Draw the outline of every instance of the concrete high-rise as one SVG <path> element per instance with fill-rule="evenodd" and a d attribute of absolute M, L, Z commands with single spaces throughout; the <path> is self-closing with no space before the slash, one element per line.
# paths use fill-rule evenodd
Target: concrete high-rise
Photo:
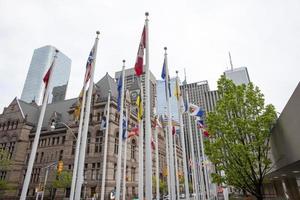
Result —
<path fill-rule="evenodd" d="M 226 70 L 224 73 L 224 74 L 226 77 L 226 78 L 230 79 L 237 85 L 244 84 L 248 84 L 250 81 L 250 79 L 247 68 L 245 67 L 242 67 L 238 68 L 231 68 L 230 70 Z"/>
<path fill-rule="evenodd" d="M 34 54 L 33 54 L 27 75 L 26 79 L 21 96 L 21 100 L 31 103 L 30 102 L 34 101 L 38 104 L 41 104 L 42 99 L 44 91 L 44 87 L 43 78 L 50 66 L 52 62 L 55 52 L 55 47 L 48 45 L 34 50 Z M 69 79 L 71 67 L 71 59 L 69 58 L 60 51 L 57 56 L 56 63 L 55 71 L 53 72 L 53 76 L 52 83 L 50 83 L 51 91 L 55 87 L 64 86 L 60 88 L 60 96 L 65 96 L 66 91 Z M 53 97 L 51 94 L 48 101 L 51 102 Z"/>

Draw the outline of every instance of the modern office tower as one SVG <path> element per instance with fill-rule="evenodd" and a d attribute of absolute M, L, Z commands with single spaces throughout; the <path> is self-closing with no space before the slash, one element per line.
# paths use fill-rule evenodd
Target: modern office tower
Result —
<path fill-rule="evenodd" d="M 31 103 L 30 102 L 34 101 L 38 104 L 42 104 L 42 99 L 44 92 L 44 87 L 43 78 L 50 66 L 54 57 L 56 48 L 52 46 L 48 45 L 34 50 L 34 54 L 33 54 L 27 75 L 26 79 L 21 96 L 21 100 Z M 69 79 L 71 67 L 71 59 L 69 58 L 60 51 L 57 56 L 55 68 L 53 75 L 52 83 L 50 83 L 51 90 L 55 87 L 64 86 L 59 89 L 64 89 L 64 95 L 59 95 L 64 97 L 65 95 Z M 48 101 L 52 103 L 52 96 L 51 94 Z"/>
<path fill-rule="evenodd" d="M 139 87 L 136 87 L 136 84 L 139 84 L 135 72 L 134 68 L 130 68 L 125 70 L 125 78 L 124 82 L 125 84 L 125 88 L 128 89 L 131 95 L 131 99 L 134 101 L 136 97 L 134 97 L 139 91 Z M 155 98 L 157 93 L 156 92 L 156 83 L 157 85 L 156 79 L 152 72 L 149 69 L 150 74 L 150 78 L 149 76 L 150 82 L 150 94 L 151 108 L 157 107 L 156 106 L 156 100 Z M 143 88 L 143 95 L 145 101 L 145 74 L 141 75 Z M 118 80 L 121 74 L 121 71 L 119 71 L 115 73 L 115 79 Z M 153 110 L 151 110 L 151 113 L 153 113 Z"/>
<path fill-rule="evenodd" d="M 210 112 L 214 111 L 214 110 L 216 106 L 216 104 L 219 99 L 219 95 L 217 90 L 211 90 L 213 91 L 208 91 L 204 93 L 205 110 L 207 113 Z"/>
<path fill-rule="evenodd" d="M 224 74 L 227 78 L 232 80 L 236 85 L 244 84 L 248 84 L 250 81 L 250 79 L 247 68 L 246 67 L 234 68 L 233 67 L 229 70 L 226 70 L 224 73 Z"/>
<path fill-rule="evenodd" d="M 166 114 L 166 106 L 167 106 L 165 90 L 165 81 L 163 80 L 157 80 L 157 113 L 158 115 L 162 115 Z M 177 99 L 175 95 L 174 94 L 176 86 L 176 78 L 172 78 L 171 77 L 170 82 L 171 98 L 170 96 L 171 109 L 172 119 L 178 122 L 179 119 L 178 114 Z"/>

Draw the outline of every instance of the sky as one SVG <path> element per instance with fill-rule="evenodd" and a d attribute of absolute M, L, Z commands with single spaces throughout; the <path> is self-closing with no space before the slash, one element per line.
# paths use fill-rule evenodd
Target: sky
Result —
<path fill-rule="evenodd" d="M 95 80 L 99 80 L 107 72 L 114 77 L 115 72 L 121 70 L 122 60 L 126 59 L 126 66 L 129 68 L 134 66 L 145 17 L 144 12 L 149 11 L 149 35 L 150 69 L 159 80 L 163 62 L 164 46 L 168 47 L 168 63 L 171 76 L 178 70 L 182 81 L 185 67 L 188 83 L 208 80 L 211 90 L 216 89 L 218 79 L 223 72 L 230 67 L 228 52 L 230 50 L 234 67 L 246 66 L 252 82 L 259 87 L 264 94 L 267 103 L 272 103 L 278 112 L 281 112 L 299 82 L 300 46 L 300 0 L 184 0 L 153 0 L 149 1 L 137 0 L 58 0 L 46 1 L 28 0 L 24 1 L 12 0 L 0 0 L 0 111 L 16 97 L 20 97 L 34 49 L 47 45 L 53 45 L 73 60 L 67 94 L 67 98 L 72 98 L 78 95 L 82 84 L 86 61 L 96 35 L 97 30 L 101 31 L 99 42 L 95 73 Z"/>

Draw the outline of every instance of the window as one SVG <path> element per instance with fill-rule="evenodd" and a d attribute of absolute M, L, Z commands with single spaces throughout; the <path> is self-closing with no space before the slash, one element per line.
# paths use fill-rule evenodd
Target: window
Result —
<path fill-rule="evenodd" d="M 42 163 L 44 155 L 44 152 L 41 152 L 40 161 L 40 163 Z"/>
<path fill-rule="evenodd" d="M 87 148 L 86 153 L 89 154 L 90 150 L 91 136 L 90 132 L 88 132 L 87 137 Z"/>
<path fill-rule="evenodd" d="M 103 138 L 103 132 L 98 130 L 96 134 L 95 143 L 95 153 L 102 152 Z"/>
<path fill-rule="evenodd" d="M 89 164 L 85 163 L 84 170 L 84 180 L 87 180 L 87 171 L 88 165 Z"/>
<path fill-rule="evenodd" d="M 61 150 L 60 149 L 59 160 L 62 160 L 63 158 L 63 150 Z"/>
<path fill-rule="evenodd" d="M 114 154 L 118 154 L 118 150 L 119 136 L 119 132 L 116 132 L 115 137 L 114 151 Z"/>
<path fill-rule="evenodd" d="M 97 180 L 100 180 L 101 176 L 100 165 L 100 163 L 97 163 Z"/>
<path fill-rule="evenodd" d="M 101 117 L 99 112 L 98 114 L 97 112 L 97 121 L 100 121 L 100 117 Z"/>
<path fill-rule="evenodd" d="M 96 180 L 96 163 L 92 163 L 92 175 L 91 179 L 94 180 Z"/>
<path fill-rule="evenodd" d="M 63 136 L 62 139 L 62 144 L 66 143 L 65 142 L 65 136 Z"/>
<path fill-rule="evenodd" d="M 132 143 L 131 146 L 131 158 L 133 159 L 137 159 L 135 157 L 136 145 L 136 141 L 134 138 L 131 143 Z"/>
<path fill-rule="evenodd" d="M 132 182 L 135 181 L 135 168 L 133 166 L 131 169 L 131 180 Z"/>

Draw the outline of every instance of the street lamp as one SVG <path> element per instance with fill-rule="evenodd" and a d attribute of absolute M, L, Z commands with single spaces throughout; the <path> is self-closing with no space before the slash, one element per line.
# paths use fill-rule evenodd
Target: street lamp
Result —
<path fill-rule="evenodd" d="M 44 194 L 46 186 L 48 176 L 49 170 L 52 166 L 56 166 L 57 164 L 57 162 L 54 162 L 50 164 L 43 168 L 46 169 L 46 172 L 44 180 L 42 193 L 41 200 L 43 200 L 44 196 Z M 38 199 L 38 194 L 37 197 Z"/>
<path fill-rule="evenodd" d="M 74 193 L 75 189 L 76 180 L 77 176 L 78 161 L 79 159 L 78 160 L 79 150 L 79 145 L 76 145 L 76 151 L 75 153 L 74 164 L 72 176 L 71 191 L 70 198 L 71 200 L 74 196 L 75 195 L 71 193 Z M 57 124 L 61 124 L 65 126 L 71 133 L 73 137 L 74 137 L 78 144 L 79 141 L 77 141 L 77 137 L 76 136 L 72 130 L 68 125 L 63 122 L 55 122 L 53 121 L 50 128 L 52 129 L 50 130 L 54 130 L 55 129 L 55 125 Z"/>

